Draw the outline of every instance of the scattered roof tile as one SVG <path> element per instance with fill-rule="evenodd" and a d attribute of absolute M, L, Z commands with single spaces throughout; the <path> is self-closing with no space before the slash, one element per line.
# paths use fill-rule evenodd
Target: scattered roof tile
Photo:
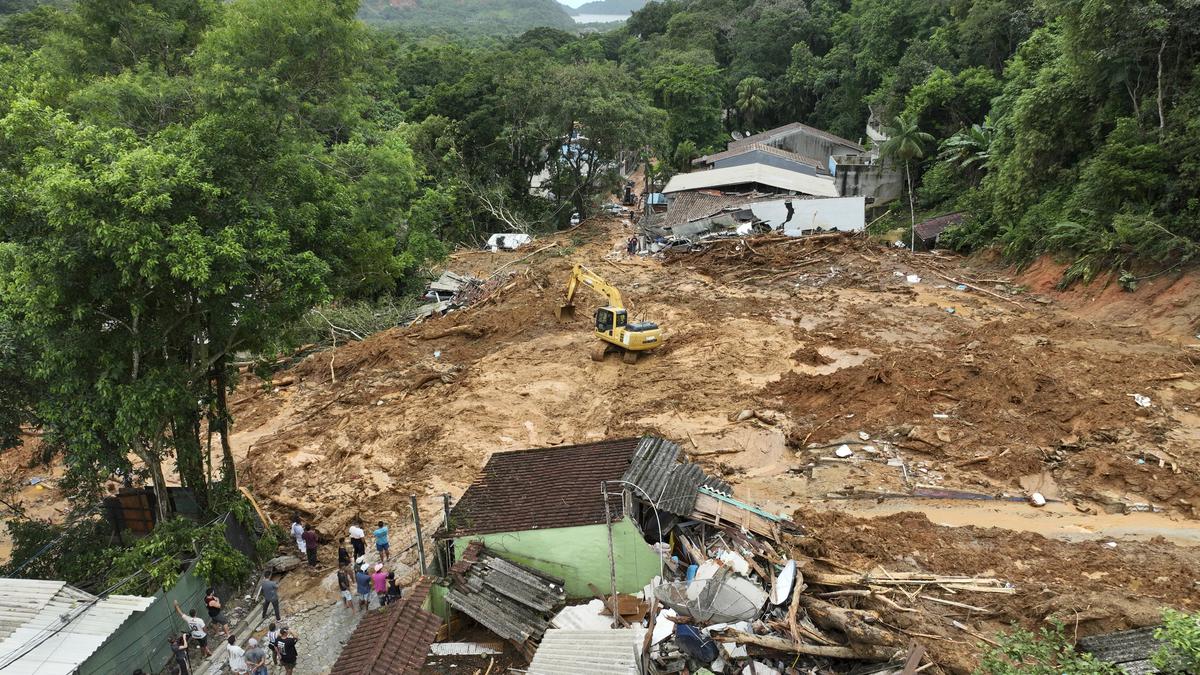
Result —
<path fill-rule="evenodd" d="M 451 512 L 447 530 L 439 531 L 440 538 L 597 524 L 606 522 L 601 486 L 604 481 L 621 479 L 641 439 L 627 438 L 596 443 L 495 453 L 483 468 L 481 476 L 470 486 Z"/>
<path fill-rule="evenodd" d="M 475 550 L 476 559 L 452 584 L 446 599 L 447 604 L 471 617 L 500 637 L 520 645 L 541 638 L 555 612 L 565 601 L 564 581 L 529 567 L 512 562 L 490 553 L 481 547 Z"/>
<path fill-rule="evenodd" d="M 429 594 L 432 581 L 423 577 L 402 599 L 379 610 L 370 612 L 361 619 L 331 670 L 331 675 L 418 675 L 425 664 L 429 649 L 442 623 L 439 617 L 420 608 Z"/>

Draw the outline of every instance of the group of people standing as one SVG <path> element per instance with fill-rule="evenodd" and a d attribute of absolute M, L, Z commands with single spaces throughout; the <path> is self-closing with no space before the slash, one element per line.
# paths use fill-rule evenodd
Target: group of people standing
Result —
<path fill-rule="evenodd" d="M 278 583 L 272 579 L 269 571 L 263 574 L 259 589 L 262 597 L 262 619 L 267 619 L 269 610 L 273 610 L 276 622 L 270 623 L 262 642 L 252 636 L 242 647 L 231 632 L 215 589 L 209 589 L 205 599 L 208 622 L 198 616 L 195 608 L 186 614 L 176 601 L 175 609 L 187 625 L 187 630 L 170 639 L 176 670 L 181 675 L 191 675 L 189 647 L 196 646 L 204 657 L 211 656 L 208 630 L 220 630 L 227 643 L 229 669 L 236 675 L 269 675 L 268 658 L 272 664 L 282 665 L 285 673 L 291 675 L 297 663 L 299 636 L 282 623 Z M 367 560 L 366 545 L 367 533 L 360 520 L 355 520 L 347 529 L 353 556 L 345 545 L 345 537 L 339 538 L 337 578 L 341 600 L 351 612 L 366 611 L 375 600 L 381 607 L 402 596 L 394 574 L 385 567 L 390 557 L 389 527 L 381 520 L 371 534 L 378 559 L 373 565 Z M 304 524 L 299 515 L 294 515 L 290 532 L 300 553 L 304 556 L 311 569 L 317 567 L 320 538 L 311 523 Z M 357 591 L 357 602 L 351 590 Z"/>
<path fill-rule="evenodd" d="M 318 534 L 310 523 L 305 525 L 298 514 L 294 514 L 292 519 L 291 534 L 300 553 L 305 556 L 310 567 L 316 567 L 318 563 L 317 552 L 320 541 Z M 351 523 L 348 532 L 355 560 L 366 556 L 366 534 L 361 520 L 356 520 Z M 390 554 L 389 529 L 384 521 L 378 521 L 376 529 L 372 531 L 375 547 L 381 562 L 387 562 Z M 347 560 L 344 564 L 339 554 L 339 567 L 348 564 Z M 345 539 L 339 539 L 339 544 L 343 543 Z"/>
<path fill-rule="evenodd" d="M 204 658 L 212 655 L 208 642 L 208 629 L 220 629 L 227 642 L 228 664 L 231 671 L 237 675 L 268 675 L 268 655 L 273 664 L 282 664 L 287 675 L 291 675 L 297 661 L 298 654 L 297 647 L 298 637 L 285 627 L 277 628 L 277 623 L 270 623 L 263 645 L 255 638 L 251 637 L 244 648 L 237 643 L 237 637 L 229 630 L 229 623 L 222 610 L 221 602 L 214 589 L 209 588 L 205 598 L 205 606 L 210 618 L 207 625 L 194 608 L 185 614 L 177 601 L 174 605 L 177 612 L 187 625 L 187 630 L 169 639 L 176 672 L 182 675 L 191 675 L 192 670 L 189 654 L 190 646 L 197 646 Z M 264 577 L 264 586 L 275 583 L 268 578 Z M 278 617 L 278 599 L 275 595 L 275 608 Z M 267 608 L 264 602 L 264 617 Z"/>

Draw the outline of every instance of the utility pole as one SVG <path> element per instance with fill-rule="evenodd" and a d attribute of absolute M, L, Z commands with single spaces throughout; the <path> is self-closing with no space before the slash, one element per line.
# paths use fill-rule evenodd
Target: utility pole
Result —
<path fill-rule="evenodd" d="M 609 504 L 609 493 L 607 487 L 608 483 L 604 480 L 602 487 L 608 542 L 610 569 L 610 607 L 613 619 L 612 628 L 618 628 L 621 620 L 618 610 L 617 585 L 616 575 L 612 517 Z"/>
<path fill-rule="evenodd" d="M 427 574 L 427 567 L 418 506 L 417 495 L 410 495 L 410 500 L 416 535 L 416 543 L 421 573 L 423 575 Z"/>

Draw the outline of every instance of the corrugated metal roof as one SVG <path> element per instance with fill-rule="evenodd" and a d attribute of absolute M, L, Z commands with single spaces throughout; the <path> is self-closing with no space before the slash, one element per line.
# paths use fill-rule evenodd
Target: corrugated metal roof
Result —
<path fill-rule="evenodd" d="M 729 493 L 733 488 L 725 481 L 706 475 L 700 467 L 690 462 L 679 461 L 682 451 L 678 444 L 658 437 L 648 436 L 643 438 L 632 458 L 630 466 L 622 479 L 638 486 L 660 509 L 679 515 L 687 516 L 691 514 L 695 505 L 697 489 L 703 486 L 719 492 Z"/>
<path fill-rule="evenodd" d="M 146 597 L 115 595 L 101 599 L 59 581 L 42 581 L 18 579 L 0 579 L 0 625 L 9 626 L 19 622 L 0 643 L 0 667 L 6 675 L 66 675 L 73 672 L 111 636 L 133 613 L 147 610 L 155 599 Z"/>
<path fill-rule="evenodd" d="M 631 629 L 609 630 L 576 630 L 552 629 L 547 631 L 527 671 L 528 675 L 611 675 L 626 674 L 635 675 L 640 672 L 639 663 L 640 648 L 645 632 L 644 628 L 636 627 Z"/>
<path fill-rule="evenodd" d="M 518 644 L 539 639 L 545 631 L 553 612 L 565 602 L 564 581 L 534 569 L 508 561 L 481 548 L 477 550 L 476 560 L 462 573 L 454 576 L 446 601 L 448 605 L 468 615 L 497 635 Z"/>
<path fill-rule="evenodd" d="M 708 218 L 727 210 L 736 210 L 752 203 L 769 200 L 778 200 L 779 196 L 775 194 L 761 194 L 756 192 L 728 195 L 715 195 L 702 192 L 685 192 L 676 195 L 665 214 L 654 220 L 653 225 L 659 227 L 672 227 L 693 221 Z"/>
<path fill-rule="evenodd" d="M 739 166 L 714 169 L 676 175 L 670 179 L 663 192 L 668 194 L 686 191 L 731 186 L 755 184 L 768 186 L 783 190 L 820 197 L 837 197 L 838 193 L 833 179 L 827 176 L 814 176 L 763 164 L 748 164 Z"/>
<path fill-rule="evenodd" d="M 596 443 L 495 453 L 489 459 L 480 476 L 467 490 L 451 512 L 448 530 L 439 531 L 437 537 L 461 537 L 473 535 L 598 524 L 606 522 L 601 487 L 603 481 L 619 479 L 629 466 L 630 459 L 639 442 L 636 437 Z"/>
<path fill-rule="evenodd" d="M 439 617 L 420 608 L 430 593 L 432 581 L 428 578 L 422 578 L 400 600 L 377 611 L 368 612 L 356 627 L 331 670 L 331 675 L 416 675 L 420 673 L 427 659 L 430 648 L 442 623 Z"/>
<path fill-rule="evenodd" d="M 1150 660 L 1163 643 L 1154 638 L 1154 632 L 1159 627 L 1153 626 L 1080 638 L 1078 645 L 1080 649 L 1093 655 L 1100 660 L 1115 664 L 1129 675 L 1141 675 L 1158 672 Z"/>

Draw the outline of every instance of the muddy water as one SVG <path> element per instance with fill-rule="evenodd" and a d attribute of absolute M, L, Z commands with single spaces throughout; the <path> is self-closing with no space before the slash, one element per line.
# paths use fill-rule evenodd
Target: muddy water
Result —
<path fill-rule="evenodd" d="M 897 500 L 879 502 L 860 500 L 820 503 L 813 506 L 850 513 L 862 517 L 878 517 L 904 512 L 922 512 L 932 523 L 948 526 L 996 527 L 1010 530 L 1036 533 L 1048 537 L 1073 541 L 1090 540 L 1119 540 L 1124 539 L 1145 540 L 1160 536 L 1180 546 L 1200 546 L 1200 522 L 1177 518 L 1162 513 L 1098 514 L 1083 514 L 1066 504 L 1049 504 L 1039 509 L 1022 502 L 969 502 L 958 500 Z"/>

